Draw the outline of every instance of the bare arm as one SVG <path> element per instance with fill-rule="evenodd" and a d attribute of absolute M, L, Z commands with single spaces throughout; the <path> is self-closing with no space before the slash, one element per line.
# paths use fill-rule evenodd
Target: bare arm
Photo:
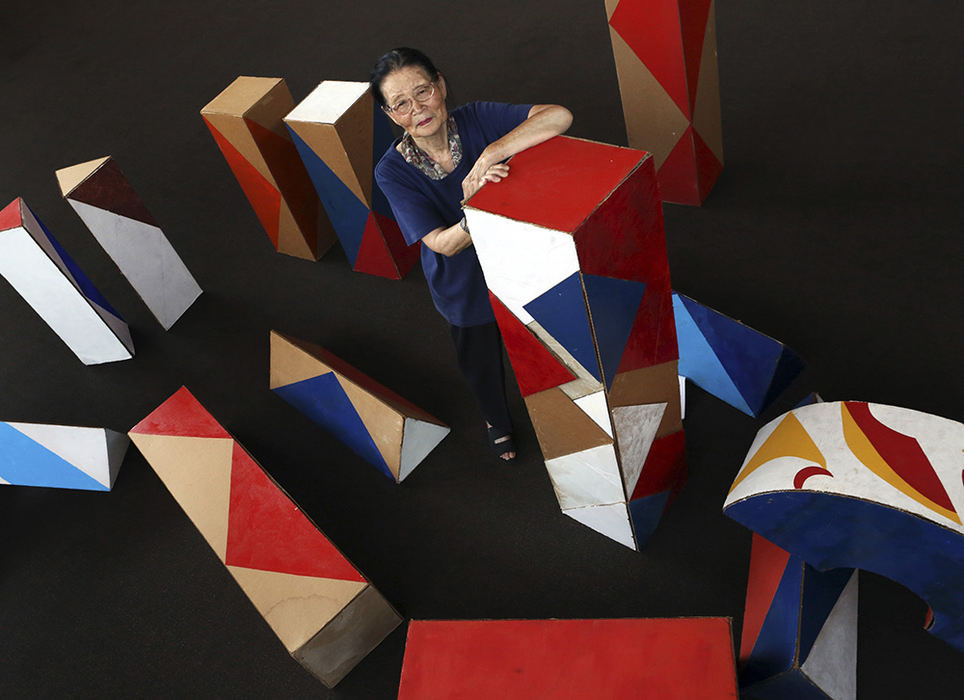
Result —
<path fill-rule="evenodd" d="M 430 250 L 448 257 L 453 256 L 473 244 L 471 238 L 458 223 L 450 227 L 435 229 L 424 236 L 421 240 Z"/>

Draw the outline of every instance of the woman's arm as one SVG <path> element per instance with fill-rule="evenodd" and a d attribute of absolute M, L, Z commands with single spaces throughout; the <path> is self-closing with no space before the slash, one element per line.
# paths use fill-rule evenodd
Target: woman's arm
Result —
<path fill-rule="evenodd" d="M 432 251 L 448 257 L 455 255 L 472 245 L 472 240 L 468 233 L 461 226 L 461 222 L 450 227 L 435 229 L 424 236 L 420 241 Z"/>

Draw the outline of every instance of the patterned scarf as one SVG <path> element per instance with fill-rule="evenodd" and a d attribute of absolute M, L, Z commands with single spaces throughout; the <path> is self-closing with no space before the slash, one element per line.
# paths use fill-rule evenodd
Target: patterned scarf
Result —
<path fill-rule="evenodd" d="M 447 174 L 437 162 L 416 145 L 411 135 L 406 132 L 400 143 L 400 152 L 404 159 L 432 180 L 442 180 Z M 455 168 L 459 165 L 462 157 L 462 146 L 455 120 L 450 114 L 447 120 L 448 144 Z"/>

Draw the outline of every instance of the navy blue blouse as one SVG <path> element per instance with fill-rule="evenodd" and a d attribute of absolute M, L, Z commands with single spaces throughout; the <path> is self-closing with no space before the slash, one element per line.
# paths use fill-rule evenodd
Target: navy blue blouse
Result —
<path fill-rule="evenodd" d="M 532 105 L 516 105 L 488 102 L 475 102 L 455 108 L 450 114 L 455 118 L 462 147 L 462 157 L 458 166 L 441 180 L 433 180 L 405 161 L 395 148 L 399 140 L 394 141 L 374 169 L 376 181 L 388 200 L 406 241 L 411 245 L 435 229 L 453 226 L 461 220 L 462 182 L 486 147 L 512 130 L 527 118 Z M 436 308 L 450 324 L 462 327 L 477 325 L 493 321 L 494 317 L 488 297 L 487 288 L 473 245 L 450 258 L 437 253 L 423 245 L 421 249 L 422 267 Z"/>

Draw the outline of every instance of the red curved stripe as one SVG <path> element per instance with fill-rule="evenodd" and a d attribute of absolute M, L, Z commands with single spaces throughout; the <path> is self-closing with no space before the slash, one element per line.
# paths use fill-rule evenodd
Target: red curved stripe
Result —
<path fill-rule="evenodd" d="M 802 489 L 805 481 L 810 477 L 816 475 L 824 475 L 832 477 L 834 474 L 823 468 L 815 465 L 801 469 L 795 476 L 793 484 L 795 489 Z"/>

